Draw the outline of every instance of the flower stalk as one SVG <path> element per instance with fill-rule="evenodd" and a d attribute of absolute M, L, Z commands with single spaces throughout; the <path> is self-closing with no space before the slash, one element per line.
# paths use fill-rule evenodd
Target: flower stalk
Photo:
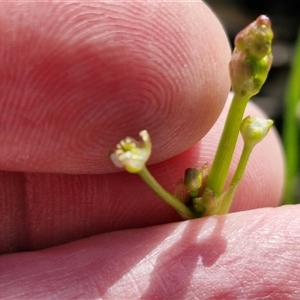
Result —
<path fill-rule="evenodd" d="M 248 102 L 248 99 L 240 99 L 234 95 L 230 106 L 225 124 L 218 148 L 214 158 L 212 166 L 209 173 L 208 181 L 208 185 L 214 192 L 216 196 L 220 196 L 223 190 L 233 155 L 237 140 L 238 139 L 239 129 L 242 119 L 244 111 Z"/>
<path fill-rule="evenodd" d="M 151 153 L 152 146 L 149 134 L 146 130 L 140 132 L 141 141 L 137 141 L 131 137 L 127 137 L 119 143 L 114 151 L 110 153 L 111 160 L 118 167 L 123 168 L 129 172 L 138 174 L 141 178 L 160 198 L 177 211 L 183 219 L 192 219 L 197 217 L 228 213 L 235 193 L 243 175 L 251 153 L 255 145 L 265 137 L 274 121 L 249 116 L 242 120 L 247 103 L 252 96 L 258 93 L 266 79 L 272 62 L 271 45 L 273 34 L 270 20 L 265 16 L 259 16 L 256 20 L 239 33 L 235 40 L 235 47 L 229 67 L 233 93 L 233 97 L 218 147 L 210 171 L 206 164 L 202 169 L 190 168 L 186 169 L 184 180 L 179 185 L 175 196 L 165 190 L 150 173 L 146 166 Z M 226 180 L 238 137 L 239 130 L 243 138 L 244 145 L 238 165 L 228 188 L 224 190 Z M 186 194 L 189 198 L 186 205 L 180 200 L 176 196 L 185 200 Z M 181 197 L 179 190 L 183 185 L 185 196 Z"/>
<path fill-rule="evenodd" d="M 149 134 L 146 130 L 142 130 L 139 134 L 142 139 L 141 141 L 137 141 L 131 137 L 127 137 L 119 142 L 116 147 L 116 150 L 110 153 L 110 157 L 112 161 L 116 167 L 123 168 L 129 172 L 138 174 L 149 187 L 164 201 L 178 212 L 183 219 L 191 219 L 197 216 L 183 203 L 177 198 L 164 189 L 156 180 L 151 174 L 145 165 L 150 156 L 151 152 L 152 146 Z"/>
<path fill-rule="evenodd" d="M 177 211 L 182 218 L 186 220 L 196 218 L 196 215 L 183 203 L 177 198 L 163 188 L 150 173 L 146 166 L 140 170 L 138 174 L 149 187 L 165 202 Z"/>
<path fill-rule="evenodd" d="M 267 134 L 272 126 L 274 122 L 269 119 L 264 119 L 252 116 L 247 116 L 242 122 L 240 127 L 240 131 L 243 138 L 244 144 L 237 168 L 233 177 L 230 184 L 234 184 L 237 181 L 241 179 L 244 173 L 248 160 L 253 149 Z"/>
<path fill-rule="evenodd" d="M 247 103 L 252 96 L 258 93 L 266 79 L 272 63 L 271 44 L 273 36 L 270 20 L 265 16 L 259 16 L 256 20 L 239 33 L 235 39 L 235 48 L 229 66 L 232 88 L 234 94 L 225 124 L 210 172 L 208 180 L 208 187 L 212 189 L 217 197 L 220 196 L 223 191 L 239 133 L 239 129 Z"/>

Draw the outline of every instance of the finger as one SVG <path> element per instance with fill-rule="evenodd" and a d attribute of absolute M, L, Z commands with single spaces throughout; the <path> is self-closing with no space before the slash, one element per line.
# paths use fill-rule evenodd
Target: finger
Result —
<path fill-rule="evenodd" d="M 2 193 L 2 200 L 0 204 L 0 245 L 2 253 L 38 249 L 68 242 L 95 234 L 128 228 L 142 227 L 171 222 L 180 220 L 179 215 L 152 192 L 141 180 L 138 176 L 122 172 L 114 174 L 98 175 L 77 175 L 57 174 L 23 173 L 3 172 L 0 181 Z M 275 131 L 271 131 L 266 138 L 254 149 L 231 210 L 235 211 L 267 206 L 276 206 L 280 202 L 283 187 L 284 165 L 280 142 Z M 154 176 L 166 189 L 172 193 L 177 182 L 183 175 L 186 168 L 191 167 L 201 167 L 206 163 L 211 164 L 224 121 L 226 113 L 227 105 L 219 120 L 207 136 L 193 147 L 187 151 L 171 159 L 149 167 Z M 250 104 L 246 114 L 262 115 L 259 110 Z M 233 173 L 238 157 L 236 152 L 230 173 Z M 238 151 L 243 143 L 239 139 Z"/>
<path fill-rule="evenodd" d="M 98 2 L 88 3 L 66 2 L 1 3 L 0 16 L 0 58 L 3 63 L 0 70 L 1 86 L 0 169 L 14 171 L 72 173 L 103 173 L 115 171 L 114 167 L 107 159 L 107 153 L 121 139 L 128 135 L 136 137 L 139 131 L 146 129 L 150 132 L 154 145 L 152 163 L 167 159 L 189 148 L 209 130 L 218 116 L 224 104 L 229 87 L 228 65 L 230 53 L 226 36 L 218 20 L 202 1 L 189 3 L 183 1 L 174 3 L 139 2 Z"/>
<path fill-rule="evenodd" d="M 1 299 L 14 298 L 22 299 L 35 298 L 84 298 L 161 299 L 239 299 L 261 299 L 270 297 L 276 299 L 299 298 L 298 275 L 300 271 L 299 218 L 300 208 L 296 206 L 286 206 L 274 209 L 262 209 L 159 226 L 112 233 L 99 236 L 43 251 L 2 256 L 0 260 L 0 293 Z"/>

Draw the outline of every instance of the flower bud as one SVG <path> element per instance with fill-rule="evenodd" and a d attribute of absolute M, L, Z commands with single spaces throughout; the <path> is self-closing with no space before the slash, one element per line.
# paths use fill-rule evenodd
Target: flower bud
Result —
<path fill-rule="evenodd" d="M 150 156 L 152 147 L 150 137 L 147 131 L 143 129 L 139 134 L 142 139 L 141 141 L 137 141 L 131 137 L 127 137 L 123 140 L 116 146 L 116 150 L 110 153 L 110 160 L 114 163 L 116 167 L 123 168 L 127 171 L 131 173 L 137 173 L 141 171 L 144 167 L 146 163 Z"/>
<path fill-rule="evenodd" d="M 252 148 L 258 143 L 265 137 L 272 126 L 273 125 L 273 121 L 269 119 L 264 119 L 252 116 L 247 116 L 242 122 L 240 127 L 240 131 L 242 135 L 244 142 L 245 146 L 248 147 Z"/>
<path fill-rule="evenodd" d="M 261 15 L 254 22 L 249 25 L 238 34 L 235 39 L 235 46 L 229 66 L 233 92 L 240 98 L 249 98 L 258 93 L 266 79 L 272 63 L 271 45 L 273 37 L 273 33 L 271 27 L 271 23 L 268 17 Z"/>
<path fill-rule="evenodd" d="M 273 33 L 271 27 L 271 21 L 267 16 L 261 15 L 253 22 L 240 32 L 237 35 L 235 39 L 235 47 L 240 51 L 245 51 L 249 57 L 253 57 L 253 58 L 258 60 L 263 58 L 267 55 L 271 53 L 271 44 L 273 37 Z"/>
<path fill-rule="evenodd" d="M 198 190 L 201 186 L 202 182 L 202 175 L 200 171 L 198 169 L 194 168 L 189 168 L 185 170 L 184 183 L 184 184 L 187 188 L 190 191 L 194 191 Z"/>

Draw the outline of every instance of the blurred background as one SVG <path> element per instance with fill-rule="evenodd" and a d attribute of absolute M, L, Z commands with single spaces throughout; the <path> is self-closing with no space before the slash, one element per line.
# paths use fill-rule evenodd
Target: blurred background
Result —
<path fill-rule="evenodd" d="M 257 18 L 261 14 L 267 15 L 271 20 L 274 33 L 273 50 L 274 61 L 268 78 L 260 93 L 252 99 L 258 105 L 267 113 L 269 117 L 275 120 L 275 125 L 281 133 L 282 127 L 285 89 L 293 57 L 294 49 L 300 24 L 300 10 L 298 7 L 298 1 L 292 0 L 280 0 L 278 1 L 270 0 L 207 0 L 205 1 L 217 15 L 227 31 L 228 35 L 233 47 L 233 41 L 236 34 L 247 25 Z"/>

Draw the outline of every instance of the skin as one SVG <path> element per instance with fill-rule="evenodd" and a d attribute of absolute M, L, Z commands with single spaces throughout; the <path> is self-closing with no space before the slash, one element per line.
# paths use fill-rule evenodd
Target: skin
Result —
<path fill-rule="evenodd" d="M 230 58 L 230 51 L 225 33 L 213 13 L 201 2 L 182 2 L 162 3 L 148 2 L 115 3 L 0 3 L 1 110 L 0 125 L 0 166 L 1 170 L 0 237 L 0 298 L 37 299 L 55 298 L 60 299 L 138 298 L 149 299 L 263 299 L 294 299 L 299 297 L 298 280 L 300 258 L 298 205 L 274 208 L 279 204 L 283 189 L 284 167 L 282 150 L 276 131 L 272 130 L 265 140 L 255 148 L 230 214 L 182 222 L 176 213 L 159 199 L 136 176 L 117 171 L 105 155 L 125 135 L 135 136 L 144 128 L 150 132 L 154 145 L 149 170 L 170 192 L 187 167 L 203 165 L 212 161 L 228 104 L 225 104 L 229 89 L 228 63 Z M 262 115 L 256 107 L 249 105 L 247 114 Z M 232 173 L 237 162 L 238 154 L 232 164 Z M 239 140 L 238 152 L 242 145 Z"/>

